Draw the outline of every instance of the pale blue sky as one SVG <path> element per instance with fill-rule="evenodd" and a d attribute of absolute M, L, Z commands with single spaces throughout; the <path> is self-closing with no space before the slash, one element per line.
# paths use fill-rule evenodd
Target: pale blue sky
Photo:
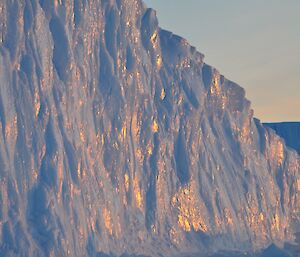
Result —
<path fill-rule="evenodd" d="M 263 121 L 300 121 L 300 0 L 145 0 L 146 4 L 157 11 L 160 26 L 184 37 L 201 52 L 205 54 L 205 62 L 215 67 L 228 78 L 236 82 L 246 89 L 247 97 L 251 102 L 256 116 Z"/>

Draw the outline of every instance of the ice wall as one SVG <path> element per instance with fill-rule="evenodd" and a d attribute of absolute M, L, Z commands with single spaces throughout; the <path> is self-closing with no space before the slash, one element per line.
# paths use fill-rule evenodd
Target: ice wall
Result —
<path fill-rule="evenodd" d="M 225 78 L 214 68 L 204 63 L 202 55 L 184 39 L 160 28 L 154 10 L 148 9 L 140 0 L 1 0 L 0 6 L 0 220 L 1 256 L 100 256 L 129 254 L 152 256 L 173 256 L 185 253 L 203 255 L 219 250 L 257 251 L 273 243 L 279 244 L 293 240 L 298 228 L 300 204 L 300 176 L 299 155 L 287 149 L 283 140 L 270 130 L 266 130 L 253 116 L 253 112 L 242 88 Z"/>

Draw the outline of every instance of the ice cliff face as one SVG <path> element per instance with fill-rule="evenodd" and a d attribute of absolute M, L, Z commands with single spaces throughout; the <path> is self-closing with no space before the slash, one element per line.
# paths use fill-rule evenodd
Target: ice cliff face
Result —
<path fill-rule="evenodd" d="M 298 122 L 284 122 L 282 123 L 265 123 L 264 125 L 273 129 L 280 136 L 285 140 L 287 146 L 295 150 L 300 154 L 300 123 Z"/>
<path fill-rule="evenodd" d="M 296 153 L 287 149 L 283 140 L 270 130 L 266 130 L 254 117 L 242 88 L 220 75 L 218 71 L 203 62 L 203 55 L 199 53 L 183 39 L 159 28 L 155 12 L 138 0 L 1 0 L 0 5 L 0 219 L 1 256 L 100 256 L 130 254 L 153 256 L 179 256 L 184 253 L 203 255 L 219 250 L 258 251 L 273 242 L 277 244 L 294 240 L 294 233 L 299 230 L 300 192 L 300 158 Z"/>

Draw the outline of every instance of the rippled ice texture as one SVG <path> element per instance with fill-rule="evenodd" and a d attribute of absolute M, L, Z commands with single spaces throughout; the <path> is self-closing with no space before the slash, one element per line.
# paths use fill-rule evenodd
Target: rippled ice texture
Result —
<path fill-rule="evenodd" d="M 184 39 L 160 28 L 154 11 L 137 0 L 0 0 L 0 220 L 1 256 L 100 256 L 130 254 L 149 256 L 205 255 L 219 250 L 258 251 L 272 243 L 282 246 L 283 242 L 294 240 L 294 233 L 299 230 L 300 212 L 300 159 L 296 152 L 287 149 L 283 140 L 271 130 L 266 130 L 253 116 L 253 112 L 242 88 L 225 78 L 214 68 L 204 63 L 203 56 Z"/>

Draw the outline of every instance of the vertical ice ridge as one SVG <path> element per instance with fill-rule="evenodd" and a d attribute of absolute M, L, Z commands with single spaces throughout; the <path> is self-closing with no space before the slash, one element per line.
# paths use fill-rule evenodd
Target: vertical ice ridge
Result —
<path fill-rule="evenodd" d="M 285 241 L 291 241 L 299 228 L 300 192 L 299 156 L 287 148 L 283 140 L 262 126 L 258 120 L 253 119 L 253 112 L 242 88 L 225 78 L 214 68 L 204 63 L 204 57 L 184 39 L 160 28 L 155 11 L 148 8 L 140 0 L 25 0 L 5 0 L 0 3 L 0 202 L 0 256 L 122 256 L 173 256 L 182 252 L 207 253 L 211 250 L 226 250 L 257 251 L 273 243 L 281 244 Z"/>

